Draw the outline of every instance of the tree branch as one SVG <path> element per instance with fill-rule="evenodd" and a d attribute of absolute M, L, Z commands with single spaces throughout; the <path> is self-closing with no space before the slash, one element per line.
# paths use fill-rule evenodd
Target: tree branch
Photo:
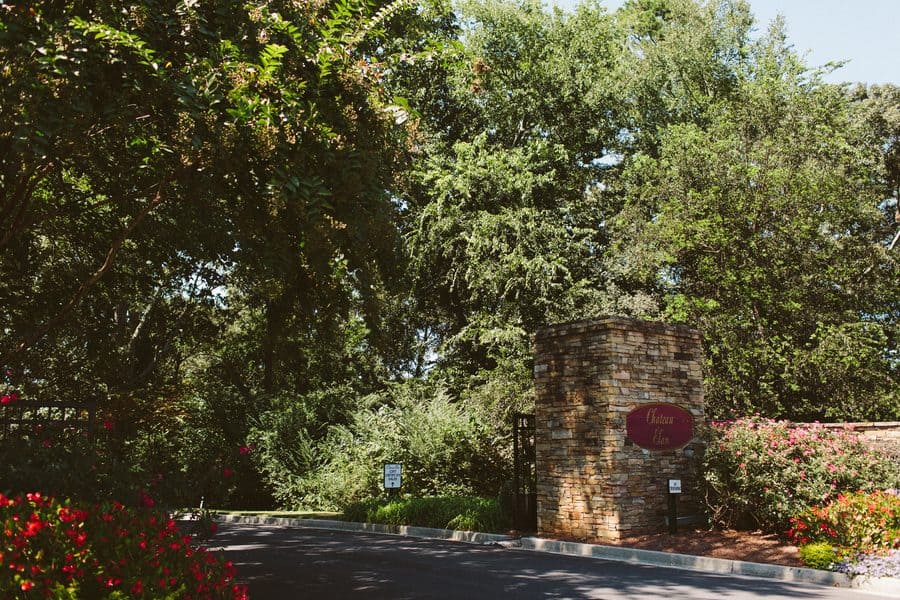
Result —
<path fill-rule="evenodd" d="M 155 197 L 142 208 L 132 220 L 118 235 L 112 242 L 102 265 L 80 285 L 78 289 L 58 313 L 31 334 L 26 336 L 10 351 L 4 354 L 0 360 L 0 364 L 7 364 L 12 357 L 23 352 L 64 322 L 69 315 L 81 302 L 91 289 L 112 267 L 116 257 L 125 242 L 148 215 L 165 200 L 164 189 L 170 179 L 167 178 L 159 184 Z"/>
<path fill-rule="evenodd" d="M 0 239 L 0 250 L 4 247 L 24 229 L 23 225 L 26 221 L 28 207 L 35 187 L 52 169 L 52 163 L 47 163 L 39 167 L 37 165 L 21 177 L 11 195 L 4 203 L 3 209 L 0 215 L 4 217 L 11 215 L 9 226 Z"/>

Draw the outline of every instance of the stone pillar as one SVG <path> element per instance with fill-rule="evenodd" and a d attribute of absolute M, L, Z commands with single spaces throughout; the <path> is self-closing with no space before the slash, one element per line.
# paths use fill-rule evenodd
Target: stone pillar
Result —
<path fill-rule="evenodd" d="M 566 538 L 615 540 L 626 536 L 664 531 L 667 502 L 667 479 L 681 479 L 683 492 L 679 498 L 679 516 L 697 513 L 695 454 L 701 449 L 695 438 L 682 448 L 652 451 L 639 446 L 626 436 L 626 415 L 643 406 L 661 404 L 680 406 L 692 415 L 695 429 L 704 420 L 701 335 L 691 328 L 615 317 L 550 326 L 537 331 L 535 356 L 537 505 L 539 534 Z"/>

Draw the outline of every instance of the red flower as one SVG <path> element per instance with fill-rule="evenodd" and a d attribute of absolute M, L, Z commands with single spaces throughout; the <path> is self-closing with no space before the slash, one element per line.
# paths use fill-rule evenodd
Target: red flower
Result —
<path fill-rule="evenodd" d="M 234 475 L 234 471 L 230 468 L 229 467 L 225 467 L 222 473 L 224 477 L 228 478 L 233 476 Z"/>
<path fill-rule="evenodd" d="M 24 537 L 32 537 L 36 535 L 43 528 L 44 524 L 38 519 L 33 519 L 37 515 L 33 515 L 31 521 L 30 519 L 23 533 Z"/>

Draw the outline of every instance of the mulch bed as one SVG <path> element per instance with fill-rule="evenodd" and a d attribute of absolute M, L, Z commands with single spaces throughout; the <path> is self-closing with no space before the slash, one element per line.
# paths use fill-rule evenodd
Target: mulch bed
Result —
<path fill-rule="evenodd" d="M 724 530 L 684 530 L 675 534 L 663 533 L 630 537 L 617 542 L 598 540 L 591 540 L 592 543 L 623 546 L 643 549 L 736 560 L 775 564 L 794 567 L 803 567 L 798 555 L 798 548 L 780 539 L 775 535 L 759 532 Z"/>

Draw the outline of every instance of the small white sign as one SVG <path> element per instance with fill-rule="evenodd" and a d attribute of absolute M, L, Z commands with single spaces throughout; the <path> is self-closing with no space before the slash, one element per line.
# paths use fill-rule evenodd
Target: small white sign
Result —
<path fill-rule="evenodd" d="M 668 479 L 668 490 L 670 494 L 679 494 L 682 492 L 681 481 L 680 479 Z"/>
<path fill-rule="evenodd" d="M 401 464 L 395 463 L 386 463 L 384 466 L 384 489 L 400 489 L 402 482 L 402 468 Z"/>

